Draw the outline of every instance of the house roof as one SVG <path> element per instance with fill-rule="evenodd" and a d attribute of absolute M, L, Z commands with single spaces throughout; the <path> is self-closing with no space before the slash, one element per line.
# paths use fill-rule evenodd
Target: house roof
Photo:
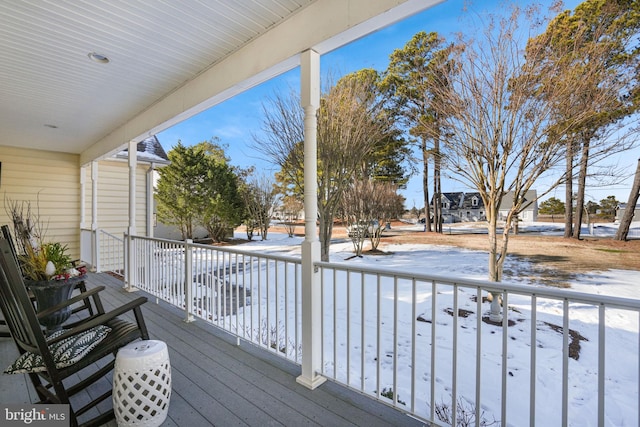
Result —
<path fill-rule="evenodd" d="M 156 136 L 151 136 L 138 143 L 137 144 L 137 161 L 160 164 L 169 164 L 170 162 L 166 153 Z M 116 155 L 117 158 L 128 158 L 128 148 L 123 150 Z"/>
<path fill-rule="evenodd" d="M 219 0 L 212 2 L 193 0 L 169 0 L 161 2 L 141 0 L 117 1 L 113 0 L 77 1 L 0 1 L 0 145 L 80 154 L 81 164 L 108 157 L 120 151 L 130 141 L 138 142 L 252 87 L 299 65 L 301 52 L 312 49 L 321 55 L 386 26 L 433 6 L 443 0 L 271 0 L 251 1 Z M 100 54 L 109 59 L 109 63 L 100 63 Z"/>
<path fill-rule="evenodd" d="M 629 203 L 623 202 L 625 203 L 619 203 L 617 207 L 619 209 L 626 209 L 628 204 Z M 640 203 L 637 203 L 635 207 L 635 210 L 640 210 Z"/>
<path fill-rule="evenodd" d="M 524 197 L 523 210 L 529 210 L 534 209 L 536 203 L 530 203 L 537 199 L 537 190 L 530 190 L 525 193 Z M 505 193 L 502 200 L 499 210 L 508 210 L 513 205 L 514 197 L 514 191 L 510 191 Z"/>
<path fill-rule="evenodd" d="M 458 209 L 462 204 L 462 201 L 464 197 L 464 193 L 462 192 L 443 192 L 442 194 L 441 192 L 441 197 L 447 199 L 450 203 L 449 211 L 450 210 Z"/>
<path fill-rule="evenodd" d="M 464 194 L 464 198 L 462 204 L 462 208 L 465 209 L 475 209 L 479 208 L 484 207 L 484 204 L 482 198 L 480 197 L 480 193 L 474 192 L 476 193 L 466 193 Z M 477 203 L 474 206 L 473 201 L 474 197 L 475 198 L 477 199 Z"/>

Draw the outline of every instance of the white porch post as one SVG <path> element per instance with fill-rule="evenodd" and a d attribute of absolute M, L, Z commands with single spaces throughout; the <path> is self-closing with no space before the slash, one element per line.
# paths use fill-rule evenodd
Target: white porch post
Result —
<path fill-rule="evenodd" d="M 79 223 L 80 229 L 86 228 L 86 211 L 85 207 L 86 201 L 86 182 L 87 166 L 81 166 L 80 171 L 80 225 Z"/>
<path fill-rule="evenodd" d="M 137 154 L 137 143 L 133 141 L 130 141 L 128 147 L 129 184 L 129 204 L 128 208 L 129 216 L 129 221 L 127 233 L 129 237 L 127 240 L 128 244 L 127 252 L 128 260 L 127 264 L 128 268 L 126 280 L 127 284 L 127 290 L 131 291 L 135 290 L 134 285 L 132 282 L 135 276 L 134 272 L 137 267 L 135 264 L 135 255 L 133 249 L 133 241 L 130 237 L 136 235 L 136 176 Z"/>
<path fill-rule="evenodd" d="M 154 220 L 153 222 L 154 214 L 154 178 L 155 164 L 152 162 L 147 172 L 146 181 L 146 198 L 147 196 L 146 204 L 147 208 L 146 215 L 146 236 L 150 237 L 154 237 Z"/>
<path fill-rule="evenodd" d="M 98 246 L 99 242 L 97 233 L 98 225 L 98 162 L 94 160 L 91 164 L 91 183 L 92 187 L 91 200 L 91 231 L 92 259 L 94 264 L 94 268 L 98 271 L 100 271 L 99 251 Z"/>
<path fill-rule="evenodd" d="M 314 263 L 320 260 L 320 243 L 317 236 L 316 224 L 317 214 L 317 122 L 316 113 L 319 107 L 320 91 L 320 79 L 319 54 L 311 49 L 301 53 L 301 105 L 305 111 L 304 126 L 304 199 L 305 223 L 305 238 L 301 245 L 302 259 L 302 344 L 303 348 L 302 357 L 302 374 L 295 380 L 310 389 L 314 389 L 322 384 L 327 379 L 317 374 L 321 361 L 321 292 L 318 272 L 314 269 Z"/>

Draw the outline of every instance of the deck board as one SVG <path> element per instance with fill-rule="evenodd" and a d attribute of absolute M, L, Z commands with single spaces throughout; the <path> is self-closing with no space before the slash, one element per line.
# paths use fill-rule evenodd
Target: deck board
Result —
<path fill-rule="evenodd" d="M 142 308 L 151 339 L 161 340 L 167 343 L 172 369 L 172 394 L 168 417 L 163 426 L 367 426 L 420 426 L 424 424 L 405 415 L 390 407 L 330 381 L 312 392 L 296 382 L 300 367 L 266 350 L 242 341 L 238 346 L 235 338 L 201 320 L 190 323 L 183 322 L 184 314 L 163 302 L 156 303 L 154 298 L 150 298 Z M 142 292 L 129 293 L 122 289 L 122 282 L 105 274 L 90 274 L 89 287 L 101 284 L 108 286 L 101 298 L 107 310 L 143 294 Z M 0 387 L 0 402 L 21 403 L 29 402 L 34 393 L 25 375 L 3 375 Z M 18 353 L 10 339 L 0 338 L 0 366 L 6 366 Z M 96 395 L 110 386 L 111 377 L 90 389 L 90 395 Z"/>

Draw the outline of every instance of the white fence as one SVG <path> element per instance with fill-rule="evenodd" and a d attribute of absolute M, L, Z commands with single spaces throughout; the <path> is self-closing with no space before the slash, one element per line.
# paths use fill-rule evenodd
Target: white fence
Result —
<path fill-rule="evenodd" d="M 340 263 L 318 263 L 322 300 L 322 375 L 393 406 L 424 421 L 442 425 L 592 425 L 640 425 L 640 389 L 640 301 L 579 293 L 568 290 L 466 280 L 350 266 Z M 234 249 L 134 236 L 130 237 L 133 250 L 130 284 L 184 309 L 186 318 L 199 318 L 297 363 L 301 363 L 301 264 L 298 258 L 251 253 Z M 501 296 L 504 316 L 501 325 L 488 321 L 488 289 Z"/>
<path fill-rule="evenodd" d="M 426 421 L 449 421 L 444 425 L 491 425 L 495 420 L 501 425 L 630 425 L 638 425 L 640 359 L 639 355 L 640 301 L 579 293 L 566 290 L 500 283 L 496 290 L 496 283 L 412 274 L 368 268 L 351 268 L 342 264 L 321 263 L 323 303 L 323 375 L 381 400 Z M 489 304 L 486 300 L 490 288 L 503 298 L 503 321 L 499 325 L 489 321 Z M 627 330 L 628 322 L 620 323 L 620 317 L 631 315 L 635 327 Z M 616 337 L 609 345 L 606 337 Z M 593 379 L 585 385 L 584 378 Z"/>
<path fill-rule="evenodd" d="M 185 309 L 185 319 L 201 318 L 240 338 L 247 340 L 297 363 L 301 363 L 300 296 L 300 259 L 289 257 L 251 254 L 236 250 L 192 243 L 132 236 L 133 258 L 130 280 L 132 285 L 176 306 Z"/>
<path fill-rule="evenodd" d="M 81 260 L 94 268 L 96 272 L 109 272 L 120 276 L 124 275 L 125 250 L 124 239 L 100 229 L 94 231 L 87 229 L 81 229 Z"/>

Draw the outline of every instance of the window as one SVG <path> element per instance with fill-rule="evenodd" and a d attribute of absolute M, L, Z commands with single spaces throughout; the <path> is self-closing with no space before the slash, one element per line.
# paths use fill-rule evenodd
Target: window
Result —
<path fill-rule="evenodd" d="M 478 198 L 474 196 L 472 199 L 472 205 L 473 207 L 477 207 L 479 203 L 479 202 Z"/>

